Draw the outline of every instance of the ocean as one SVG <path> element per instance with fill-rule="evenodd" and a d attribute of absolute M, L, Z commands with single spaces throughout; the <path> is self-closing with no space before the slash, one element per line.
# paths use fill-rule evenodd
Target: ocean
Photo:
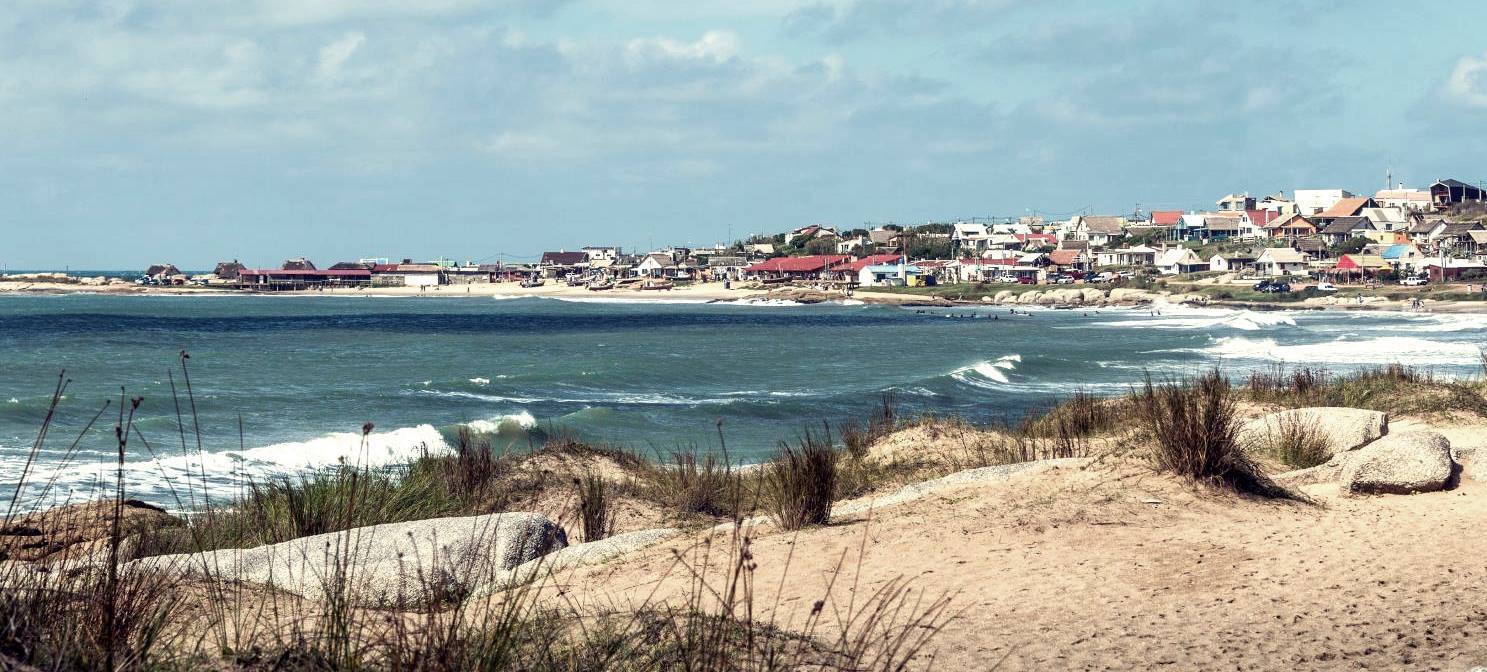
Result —
<path fill-rule="evenodd" d="M 143 397 L 135 419 L 141 435 L 128 443 L 126 479 L 131 496 L 181 509 L 187 482 L 226 496 L 246 480 L 348 463 L 390 466 L 446 447 L 460 425 L 490 435 L 498 448 L 519 450 L 560 433 L 650 453 L 693 447 L 755 462 L 804 432 L 863 418 L 888 394 L 903 414 L 959 415 L 973 422 L 1012 420 L 1077 392 L 1120 393 L 1150 375 L 1161 378 L 1189 375 L 1216 366 L 1235 377 L 1280 363 L 1346 369 L 1399 362 L 1451 376 L 1479 375 L 1487 316 L 1359 312 L 1271 312 L 1179 307 L 1010 312 L 1007 307 L 909 308 L 863 305 L 698 304 L 600 300 L 267 296 L 108 296 L 80 295 L 0 295 L 0 497 L 13 495 L 61 371 L 71 383 L 24 495 L 58 501 L 92 498 L 100 478 L 111 478 L 119 395 Z M 186 351 L 196 411 L 193 421 L 179 360 Z M 91 432 L 78 434 L 105 402 L 112 404 Z M 360 448 L 363 423 L 375 426 L 364 450 Z M 183 451 L 177 399 L 188 434 Z M 198 454 L 192 428 L 199 425 L 203 447 Z"/>

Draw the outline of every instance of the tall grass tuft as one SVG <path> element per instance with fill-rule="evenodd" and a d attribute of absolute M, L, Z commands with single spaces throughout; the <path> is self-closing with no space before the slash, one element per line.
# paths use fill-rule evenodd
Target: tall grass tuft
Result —
<path fill-rule="evenodd" d="M 1154 458 L 1158 467 L 1195 481 L 1228 487 L 1240 492 L 1270 497 L 1286 497 L 1285 491 L 1270 481 L 1249 458 L 1239 442 L 1237 403 L 1228 380 L 1215 369 L 1187 383 L 1171 382 L 1156 385 L 1148 375 L 1143 387 L 1134 396 L 1133 400 L 1137 416 L 1154 449 Z"/>
<path fill-rule="evenodd" d="M 795 448 L 783 442 L 776 458 L 762 467 L 760 484 L 762 505 L 776 524 L 785 530 L 797 530 L 810 525 L 823 525 L 828 523 L 837 486 L 838 451 L 833 447 L 829 434 L 822 439 L 808 430 Z"/>
<path fill-rule="evenodd" d="M 601 475 L 587 473 L 574 480 L 580 520 L 584 542 L 597 541 L 606 538 L 614 532 L 616 520 L 615 502 L 608 483 Z"/>
<path fill-rule="evenodd" d="M 1330 439 L 1313 423 L 1288 416 L 1275 427 L 1265 439 L 1263 450 L 1293 469 L 1305 469 L 1323 464 L 1331 458 L 1332 452 Z"/>
<path fill-rule="evenodd" d="M 699 514 L 718 517 L 736 518 L 746 510 L 743 476 L 731 463 L 726 455 L 703 454 L 695 447 L 671 451 L 666 462 L 651 469 L 645 478 L 643 489 L 650 498 L 684 514 Z"/>

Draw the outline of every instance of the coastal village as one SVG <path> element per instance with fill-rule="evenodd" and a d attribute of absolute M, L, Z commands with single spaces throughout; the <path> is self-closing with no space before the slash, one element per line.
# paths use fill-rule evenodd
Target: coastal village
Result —
<path fill-rule="evenodd" d="M 851 229 L 815 224 L 711 247 L 670 246 L 639 254 L 604 245 L 546 252 L 532 263 L 486 263 L 369 258 L 323 264 L 297 257 L 270 267 L 249 266 L 237 260 L 220 262 L 210 272 L 189 274 L 169 262 L 150 265 L 135 282 L 142 285 L 197 286 L 264 291 L 401 287 L 422 289 L 490 283 L 519 283 L 529 288 L 551 283 L 591 289 L 663 290 L 694 283 L 804 284 L 838 290 L 964 284 L 1118 284 L 1163 276 L 1197 279 L 1221 276 L 1267 293 L 1299 290 L 1304 282 L 1324 292 L 1339 286 L 1487 281 L 1487 203 L 1482 186 L 1447 178 L 1420 189 L 1398 186 L 1362 196 L 1344 189 L 1302 189 L 1261 197 L 1244 193 L 1224 195 L 1207 212 L 1157 211 L 1117 215 L 1078 214 L 1058 221 L 1034 215 L 1011 218 L 979 218 L 905 226 L 890 224 Z M 123 278 L 83 278 L 83 284 L 124 284 Z"/>

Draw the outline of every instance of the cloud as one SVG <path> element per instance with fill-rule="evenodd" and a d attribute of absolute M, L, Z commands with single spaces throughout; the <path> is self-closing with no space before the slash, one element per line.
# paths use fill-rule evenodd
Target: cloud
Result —
<path fill-rule="evenodd" d="M 1487 54 L 1480 56 L 1467 56 L 1459 59 L 1446 84 L 1446 92 L 1449 98 L 1468 106 L 1478 108 L 1487 108 Z"/>
<path fill-rule="evenodd" d="M 789 13 L 782 21 L 786 31 L 795 35 L 819 37 L 834 42 L 843 42 L 873 37 L 893 37 L 959 34 L 987 29 L 1006 17 L 1009 12 L 1032 5 L 1049 3 L 1053 0 L 847 0 L 843 2 L 811 2 Z"/>
<path fill-rule="evenodd" d="M 349 60 L 365 40 L 365 35 L 360 32 L 352 32 L 321 48 L 319 53 L 318 72 L 321 77 L 332 78 L 339 74 L 343 65 Z"/>

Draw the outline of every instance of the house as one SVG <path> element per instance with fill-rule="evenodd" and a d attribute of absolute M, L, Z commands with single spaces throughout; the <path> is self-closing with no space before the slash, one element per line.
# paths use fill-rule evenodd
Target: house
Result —
<path fill-rule="evenodd" d="M 281 266 L 281 270 L 296 270 L 301 271 L 308 270 L 312 271 L 317 269 L 314 263 L 303 257 L 286 260 Z"/>
<path fill-rule="evenodd" d="M 623 255 L 622 249 L 617 246 L 586 246 L 580 249 L 587 257 L 589 261 L 602 260 L 616 260 Z"/>
<path fill-rule="evenodd" d="M 558 251 L 554 252 L 543 252 L 538 264 L 539 272 L 546 277 L 552 278 L 565 276 L 571 273 L 580 272 L 588 268 L 589 257 L 587 253 L 581 251 L 577 252 Z"/>
<path fill-rule="evenodd" d="M 671 255 L 663 253 L 649 253 L 631 270 L 634 275 L 654 278 L 673 277 L 678 273 L 678 265 Z"/>
<path fill-rule="evenodd" d="M 1295 249 L 1287 247 L 1280 248 L 1266 248 L 1256 260 L 1256 267 L 1263 275 L 1272 276 L 1307 275 L 1308 259 Z"/>
<path fill-rule="evenodd" d="M 799 228 L 785 235 L 785 244 L 790 245 L 795 244 L 799 241 L 800 246 L 812 240 L 831 238 L 837 237 L 837 233 L 833 229 L 815 224 Z"/>
<path fill-rule="evenodd" d="M 744 276 L 767 281 L 807 280 L 820 279 L 830 267 L 851 259 L 846 255 L 813 255 L 796 257 L 780 257 L 766 260 L 749 266 L 744 269 Z"/>
<path fill-rule="evenodd" d="M 1319 190 L 1295 190 L 1294 197 L 1297 212 L 1306 216 L 1316 215 L 1329 209 L 1345 198 L 1352 198 L 1356 196 L 1346 190 L 1338 189 L 1323 189 Z"/>
<path fill-rule="evenodd" d="M 268 269 L 253 269 L 243 268 L 239 274 L 239 283 L 252 289 L 271 291 L 342 287 L 364 287 L 370 285 L 372 272 L 365 269 L 329 270 L 319 270 L 312 268 Z"/>
<path fill-rule="evenodd" d="M 1377 207 L 1377 203 L 1368 197 L 1344 197 L 1314 216 L 1318 219 L 1326 220 L 1343 217 L 1359 216 L 1364 208 Z"/>
<path fill-rule="evenodd" d="M 707 270 L 710 277 L 714 280 L 737 280 L 742 278 L 743 269 L 748 265 L 746 259 L 740 256 L 715 255 L 707 258 Z"/>
<path fill-rule="evenodd" d="M 1431 185 L 1430 190 L 1433 205 L 1438 209 L 1445 208 L 1467 202 L 1479 202 L 1484 200 L 1484 190 L 1480 187 L 1453 179 L 1444 179 Z"/>
<path fill-rule="evenodd" d="M 1074 270 L 1084 271 L 1089 269 L 1089 260 L 1081 250 L 1075 249 L 1065 249 L 1061 248 L 1047 253 L 1046 257 L 1050 266 L 1059 272 Z"/>
<path fill-rule="evenodd" d="M 215 267 L 212 276 L 218 280 L 228 281 L 237 280 L 245 266 L 235 259 L 229 262 L 219 262 Z"/>
<path fill-rule="evenodd" d="M 1365 207 L 1358 214 L 1368 218 L 1385 231 L 1392 231 L 1407 230 L 1410 225 L 1410 219 L 1405 210 L 1391 207 Z"/>
<path fill-rule="evenodd" d="M 1331 271 L 1334 276 L 1346 278 L 1372 278 L 1381 272 L 1394 270 L 1392 266 L 1380 256 L 1376 255 L 1352 254 L 1346 254 L 1339 257 L 1337 263 Z"/>
<path fill-rule="evenodd" d="M 176 267 L 172 264 L 155 264 L 150 266 L 144 271 L 143 276 L 147 281 L 159 284 L 185 284 L 186 276 Z"/>
<path fill-rule="evenodd" d="M 1274 212 L 1283 217 L 1298 213 L 1297 204 L 1293 201 L 1286 198 L 1284 192 L 1280 192 L 1274 195 L 1268 196 L 1262 199 L 1257 203 L 1256 208 L 1269 211 Z"/>
<path fill-rule="evenodd" d="M 1209 260 L 1209 270 L 1220 272 L 1241 272 L 1254 269 L 1257 256 L 1254 252 L 1240 251 L 1238 252 L 1222 252 L 1212 255 Z"/>
<path fill-rule="evenodd" d="M 1100 251 L 1097 255 L 1097 261 L 1100 266 L 1149 266 L 1155 263 L 1158 250 L 1144 245 L 1133 247 Z"/>
<path fill-rule="evenodd" d="M 1168 249 L 1160 253 L 1155 262 L 1155 265 L 1161 274 L 1172 275 L 1201 272 L 1209 270 L 1209 266 L 1190 249 L 1185 247 L 1178 247 Z"/>
<path fill-rule="evenodd" d="M 1220 211 L 1236 212 L 1255 209 L 1256 205 L 1256 200 L 1247 194 L 1242 195 L 1230 194 L 1218 200 L 1216 204 Z"/>
<path fill-rule="evenodd" d="M 1318 236 L 1311 236 L 1296 239 L 1292 241 L 1292 246 L 1310 259 L 1314 261 L 1325 259 L 1329 256 L 1330 252 L 1328 245 Z"/>
<path fill-rule="evenodd" d="M 1061 241 L 1067 238 L 1087 241 L 1092 248 L 1099 248 L 1108 246 L 1125 235 L 1126 221 L 1124 217 L 1116 216 L 1094 216 L 1080 215 L 1072 218 L 1065 225 Z"/>
<path fill-rule="evenodd" d="M 1407 231 L 1409 241 L 1423 246 L 1438 237 L 1445 229 L 1448 223 L 1443 219 L 1435 219 L 1429 220 L 1421 219 L 1412 224 Z"/>
<path fill-rule="evenodd" d="M 1408 270 L 1412 271 L 1419 268 L 1426 258 L 1419 248 L 1410 244 L 1396 244 L 1383 247 L 1378 256 L 1397 270 Z"/>
<path fill-rule="evenodd" d="M 854 260 L 848 260 L 833 265 L 827 269 L 827 278 L 839 281 L 856 282 L 862 270 L 869 266 L 897 264 L 906 260 L 899 254 L 875 254 Z"/>
<path fill-rule="evenodd" d="M 1203 228 L 1199 232 L 1202 238 L 1209 240 L 1218 241 L 1241 238 L 1248 228 L 1243 220 L 1242 213 L 1210 213 L 1203 216 Z"/>
<path fill-rule="evenodd" d="M 1421 189 L 1407 189 L 1402 187 L 1395 189 L 1385 189 L 1377 191 L 1373 198 L 1381 207 L 1390 208 L 1396 208 L 1408 212 L 1426 212 L 1432 208 L 1432 197 L 1430 191 Z"/>
<path fill-rule="evenodd" d="M 850 237 L 840 237 L 837 242 L 835 251 L 839 254 L 851 254 L 859 252 L 865 249 L 870 243 L 870 239 L 865 235 L 859 235 Z"/>
<path fill-rule="evenodd" d="M 1444 251 L 1449 252 L 1475 250 L 1475 242 L 1471 232 L 1487 230 L 1486 226 L 1479 222 L 1473 221 L 1469 222 L 1454 222 L 1446 223 L 1430 241 L 1430 247 L 1433 252 Z"/>
<path fill-rule="evenodd" d="M 1381 231 L 1369 218 L 1358 216 L 1348 216 L 1344 217 L 1336 217 L 1319 232 L 1324 241 L 1331 245 L 1339 244 L 1351 238 L 1360 237 L 1369 237 L 1369 234 L 1376 234 Z"/>
<path fill-rule="evenodd" d="M 1487 278 L 1487 265 L 1480 261 L 1461 259 L 1446 259 L 1444 265 L 1438 260 L 1428 263 L 1425 268 L 1427 276 L 1431 282 L 1454 281 L 1475 279 L 1479 281 L 1483 278 Z"/>
<path fill-rule="evenodd" d="M 752 256 L 761 257 L 768 257 L 776 254 L 775 246 L 771 243 L 749 243 L 744 246 L 745 253 Z"/>
<path fill-rule="evenodd" d="M 973 251 L 978 252 L 986 249 L 989 245 L 992 235 L 985 224 L 972 222 L 960 222 L 953 225 L 952 236 L 953 251 Z"/>
<path fill-rule="evenodd" d="M 1305 236 L 1315 235 L 1317 231 L 1316 226 L 1304 216 L 1297 214 L 1292 214 L 1281 218 L 1272 220 L 1264 226 L 1264 237 L 1274 238 L 1293 239 Z"/>
<path fill-rule="evenodd" d="M 910 286 L 918 284 L 923 273 L 922 269 L 916 266 L 903 263 L 900 257 L 900 263 L 892 264 L 877 264 L 864 266 L 859 272 L 857 279 L 858 284 L 865 286 Z"/>

